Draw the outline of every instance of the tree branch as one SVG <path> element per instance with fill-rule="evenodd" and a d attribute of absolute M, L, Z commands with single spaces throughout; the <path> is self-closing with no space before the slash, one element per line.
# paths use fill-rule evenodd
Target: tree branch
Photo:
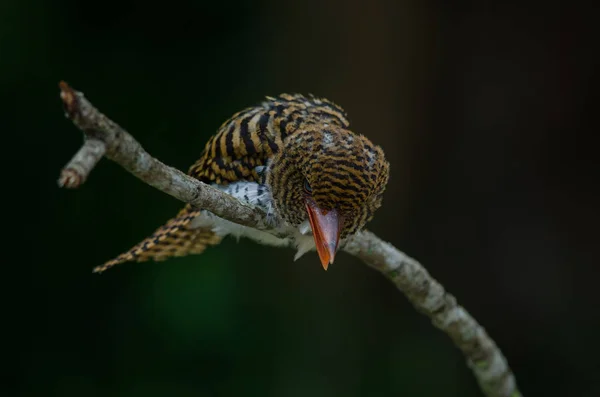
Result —
<path fill-rule="evenodd" d="M 162 163 L 148 154 L 130 134 L 97 110 L 81 93 L 74 90 L 65 83 L 60 82 L 61 96 L 67 116 L 84 134 L 84 144 L 62 171 L 59 180 L 59 186 L 73 188 L 81 185 L 102 156 L 109 158 L 146 183 L 182 201 L 207 210 L 232 222 L 278 235 L 262 210 L 241 202 L 225 193 Z M 357 257 L 392 281 L 406 296 L 416 309 L 430 318 L 435 326 L 445 332 L 463 353 L 484 394 L 489 397 L 521 397 L 512 373 L 503 354 L 486 332 L 467 311 L 458 304 L 453 296 L 446 292 L 441 284 L 430 276 L 422 265 L 372 233 L 364 231 L 350 238 L 343 250 Z"/>
<path fill-rule="evenodd" d="M 210 211 L 219 216 L 239 224 L 257 229 L 268 231 L 270 226 L 266 220 L 266 214 L 258 208 L 244 204 L 227 194 L 159 161 L 148 154 L 142 147 L 127 131 L 98 111 L 81 93 L 74 90 L 62 81 L 59 85 L 67 117 L 84 133 L 84 144 L 79 151 L 63 170 L 58 182 L 60 186 L 77 187 L 86 180 L 88 175 L 103 154 L 120 165 L 141 180 L 158 189 L 182 201 Z"/>
<path fill-rule="evenodd" d="M 399 290 L 403 292 L 416 309 L 430 318 L 435 326 L 448 334 L 467 359 L 467 363 L 474 373 L 481 388 L 487 397 L 517 397 L 522 396 L 517 388 L 515 379 L 503 354 L 486 332 L 468 312 L 458 304 L 454 296 L 446 292 L 443 286 L 431 276 L 419 262 L 409 257 L 390 244 L 383 241 L 371 232 L 366 231 L 358 234 L 347 243 L 344 250 L 357 257 L 392 281 Z"/>

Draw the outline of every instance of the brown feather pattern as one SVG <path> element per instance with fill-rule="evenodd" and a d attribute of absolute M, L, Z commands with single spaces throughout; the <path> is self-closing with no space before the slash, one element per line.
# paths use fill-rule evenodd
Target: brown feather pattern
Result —
<path fill-rule="evenodd" d="M 323 208 L 338 208 L 345 216 L 342 238 L 355 232 L 373 217 L 373 213 L 381 204 L 382 194 L 388 179 L 389 166 L 380 147 L 373 145 L 368 139 L 349 130 L 350 125 L 344 110 L 333 102 L 312 96 L 282 94 L 278 97 L 268 97 L 261 105 L 241 110 L 221 125 L 216 134 L 209 139 L 199 159 L 190 167 L 188 174 L 206 183 L 224 185 L 240 181 L 263 182 L 271 189 L 275 208 L 280 216 L 292 225 L 298 225 L 306 219 L 304 204 L 304 179 L 311 185 L 314 200 Z M 202 213 L 187 204 L 177 216 L 158 229 L 149 237 L 126 252 L 96 268 L 97 273 L 117 264 L 129 261 L 162 260 L 174 256 L 201 253 L 208 246 L 217 244 L 222 240 L 209 229 L 189 227 L 191 221 Z M 261 173 L 256 169 L 261 166 L 266 166 L 266 172 Z"/>

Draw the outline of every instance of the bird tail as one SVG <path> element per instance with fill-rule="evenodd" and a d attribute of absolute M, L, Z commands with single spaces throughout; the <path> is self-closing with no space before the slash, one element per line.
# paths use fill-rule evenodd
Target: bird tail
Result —
<path fill-rule="evenodd" d="M 101 265 L 94 268 L 93 272 L 98 273 L 102 272 L 113 266 L 126 262 L 141 262 L 151 260 L 158 261 L 165 260 L 172 257 L 185 256 L 191 254 L 200 254 L 209 246 L 218 244 L 223 238 L 215 234 L 212 230 L 205 228 L 196 228 L 192 229 L 188 228 L 190 222 L 196 217 L 200 215 L 200 210 L 194 209 L 188 204 L 180 211 L 176 217 L 171 219 L 165 224 L 156 230 L 153 234 L 122 254 L 111 260 Z"/>

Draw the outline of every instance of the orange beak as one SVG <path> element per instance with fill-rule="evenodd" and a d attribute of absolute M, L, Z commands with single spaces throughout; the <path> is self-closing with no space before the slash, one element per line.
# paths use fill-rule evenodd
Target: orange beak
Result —
<path fill-rule="evenodd" d="M 317 207 L 316 203 L 310 199 L 306 199 L 306 206 L 309 217 L 309 221 L 312 229 L 317 251 L 324 269 L 327 270 L 329 265 L 333 263 L 339 242 L 340 230 L 342 223 L 341 218 L 335 209 L 329 210 L 323 210 Z"/>

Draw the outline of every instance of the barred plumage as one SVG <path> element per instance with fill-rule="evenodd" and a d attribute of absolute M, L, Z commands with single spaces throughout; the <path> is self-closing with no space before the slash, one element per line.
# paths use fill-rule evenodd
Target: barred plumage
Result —
<path fill-rule="evenodd" d="M 189 169 L 188 173 L 206 183 L 224 184 L 241 180 L 257 181 L 259 177 L 254 167 L 264 165 L 269 158 L 279 151 L 285 139 L 291 134 L 306 126 L 320 122 L 334 123 L 347 128 L 349 124 L 343 109 L 328 100 L 298 95 L 283 94 L 278 98 L 267 97 L 268 101 L 263 102 L 262 106 L 243 109 L 221 125 L 216 135 L 210 138 L 200 159 Z"/>
<path fill-rule="evenodd" d="M 387 182 L 389 167 L 381 149 L 366 138 L 350 131 L 347 116 L 342 108 L 330 101 L 312 96 L 282 94 L 278 98 L 269 97 L 261 105 L 242 110 L 223 123 L 215 135 L 209 139 L 199 160 L 190 167 L 188 174 L 202 181 L 219 186 L 243 182 L 263 182 L 272 201 L 271 205 L 287 224 L 297 227 L 309 220 L 313 230 L 320 227 L 313 222 L 335 215 L 335 222 L 340 231 L 335 231 L 336 238 L 344 238 L 362 228 L 381 204 L 381 198 Z M 159 260 L 201 252 L 209 245 L 219 244 L 222 237 L 213 230 L 195 226 L 194 219 L 202 217 L 201 211 L 188 205 L 177 216 L 169 221 L 152 235 L 125 253 L 95 269 L 99 272 L 119 263 L 130 261 Z M 317 249 L 325 267 L 323 242 L 316 232 Z M 327 260 L 333 261 L 333 252 Z"/>

